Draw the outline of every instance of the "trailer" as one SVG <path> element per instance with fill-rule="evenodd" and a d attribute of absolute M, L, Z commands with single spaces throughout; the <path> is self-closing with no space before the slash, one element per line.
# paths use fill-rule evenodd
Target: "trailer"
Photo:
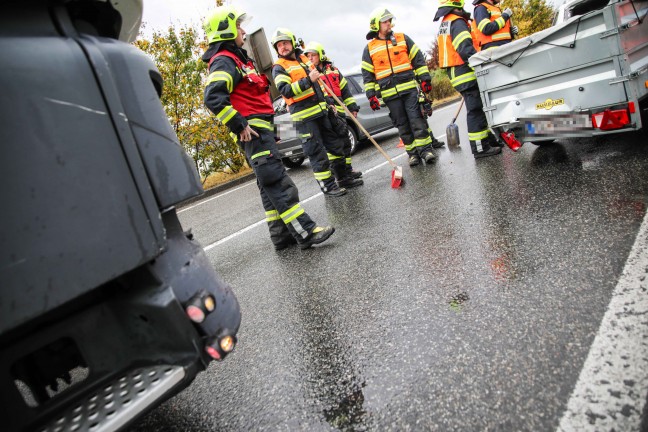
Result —
<path fill-rule="evenodd" d="M 482 51 L 472 56 L 468 62 L 475 70 L 488 125 L 495 134 L 509 143 L 516 141 L 541 144 L 568 137 L 589 137 L 606 134 L 641 130 L 648 99 L 648 25 L 645 21 L 648 10 L 648 0 L 576 0 L 561 7 L 552 27 L 498 48 Z"/>

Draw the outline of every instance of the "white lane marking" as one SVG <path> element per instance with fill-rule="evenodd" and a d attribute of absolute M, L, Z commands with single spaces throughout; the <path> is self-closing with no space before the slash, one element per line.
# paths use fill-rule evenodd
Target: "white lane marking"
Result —
<path fill-rule="evenodd" d="M 183 212 L 189 210 L 206 203 L 213 200 L 224 196 L 239 190 L 250 185 L 257 184 L 251 180 L 249 182 L 243 185 L 227 191 L 223 193 L 207 199 L 201 201 L 196 204 L 190 206 L 182 209 L 177 212 L 178 214 Z"/>
<path fill-rule="evenodd" d="M 566 432 L 577 431 L 639 431 L 648 387 L 648 280 L 648 212 L 645 216 L 599 329 L 557 430 Z"/>
<path fill-rule="evenodd" d="M 215 247 L 220 245 L 239 236 L 246 232 L 259 226 L 265 224 L 265 218 L 236 232 L 226 237 L 208 245 L 203 250 L 207 252 Z M 312 196 L 301 201 L 302 204 L 306 203 L 323 195 L 322 191 Z M 373 171 L 388 164 L 388 162 L 386 161 L 374 167 L 364 171 L 364 173 L 368 173 Z M 392 158 L 392 160 L 397 159 L 406 155 L 406 153 L 403 153 Z"/>

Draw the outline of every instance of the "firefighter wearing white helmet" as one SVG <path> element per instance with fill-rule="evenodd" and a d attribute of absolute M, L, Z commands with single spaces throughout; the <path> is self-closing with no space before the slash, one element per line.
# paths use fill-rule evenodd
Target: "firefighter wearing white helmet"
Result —
<path fill-rule="evenodd" d="M 273 66 L 272 73 L 276 87 L 285 100 L 292 119 L 300 136 L 304 153 L 309 159 L 316 180 L 325 196 L 338 197 L 347 194 L 347 188 L 363 185 L 361 180 L 351 178 L 346 170 L 343 143 L 335 132 L 328 116 L 327 94 L 319 81 L 321 74 L 303 53 L 291 31 L 285 28 L 277 28 L 272 35 L 271 42 L 278 55 L 278 59 Z"/>
<path fill-rule="evenodd" d="M 513 13 L 510 7 L 502 11 L 499 6 L 500 0 L 474 0 L 473 5 L 475 6 L 473 11 L 474 19 L 471 24 L 474 41 L 477 50 L 479 51 L 503 45 L 509 43 L 518 32 L 517 26 L 512 26 L 510 19 Z"/>
<path fill-rule="evenodd" d="M 321 43 L 313 41 L 308 43 L 304 49 L 304 53 L 315 67 L 321 74 L 321 78 L 340 101 L 342 101 L 349 111 L 356 117 L 359 110 L 357 103 L 351 93 L 350 88 L 346 79 L 338 68 L 333 65 Z M 346 113 L 343 107 L 338 105 L 332 97 L 329 103 L 329 118 L 335 131 L 344 144 L 344 155 L 346 163 L 346 169 L 349 176 L 356 179 L 362 176 L 361 172 L 353 170 L 351 156 L 352 144 L 349 137 L 349 132 L 346 117 Z"/>
<path fill-rule="evenodd" d="M 438 10 L 433 21 L 442 19 L 437 39 L 439 54 L 439 67 L 444 68 L 447 72 L 453 86 L 463 97 L 466 105 L 468 134 L 472 153 L 475 159 L 500 154 L 502 145 L 489 131 L 474 71 L 468 64 L 469 57 L 476 53 L 470 30 L 470 14 L 463 9 L 464 0 L 440 0 Z"/>
<path fill-rule="evenodd" d="M 265 75 L 258 72 L 253 62 L 242 47 L 246 33 L 241 26 L 247 15 L 230 6 L 217 8 L 209 13 L 203 23 L 209 46 L 201 59 L 208 64 L 209 75 L 204 93 L 205 104 L 230 131 L 238 142 L 256 176 L 272 241 L 276 251 L 297 243 L 304 249 L 327 240 L 334 232 L 334 227 L 318 227 L 300 205 L 297 187 L 287 174 L 280 159 L 274 136 L 273 114 L 274 110 L 269 91 L 269 82 Z"/>
<path fill-rule="evenodd" d="M 370 107 L 374 110 L 380 109 L 380 96 L 389 109 L 391 118 L 399 133 L 409 157 L 410 166 L 420 165 L 421 159 L 430 164 L 437 159 L 432 146 L 441 147 L 443 143 L 433 138 L 428 130 L 428 125 L 419 108 L 418 95 L 418 86 L 427 94 L 432 90 L 430 74 L 424 56 L 413 40 L 403 33 L 392 33 L 394 15 L 386 8 L 378 8 L 371 13 L 369 23 L 368 44 L 365 48 L 362 57 L 362 73 L 366 95 L 370 102 Z"/>

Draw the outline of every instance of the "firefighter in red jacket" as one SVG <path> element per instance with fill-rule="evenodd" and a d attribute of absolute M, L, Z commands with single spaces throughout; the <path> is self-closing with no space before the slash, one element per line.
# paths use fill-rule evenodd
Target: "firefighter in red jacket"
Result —
<path fill-rule="evenodd" d="M 517 26 L 512 26 L 510 19 L 513 13 L 511 9 L 507 8 L 502 12 L 498 5 L 501 0 L 474 0 L 472 5 L 475 5 L 473 12 L 474 19 L 472 22 L 472 33 L 477 50 L 479 51 L 503 45 L 510 42 L 514 36 L 518 34 L 518 30 Z"/>
<path fill-rule="evenodd" d="M 494 155 L 501 153 L 501 143 L 490 133 L 485 115 L 474 70 L 468 65 L 468 59 L 476 53 L 470 31 L 470 14 L 463 9 L 464 0 L 440 0 L 440 6 L 435 16 L 434 21 L 442 19 L 437 40 L 439 52 L 439 66 L 445 69 L 453 86 L 463 97 L 466 105 L 468 134 L 472 153 L 476 159 Z"/>
<path fill-rule="evenodd" d="M 300 205 L 297 188 L 286 172 L 281 160 L 275 143 L 273 119 L 274 111 L 269 92 L 269 83 L 266 77 L 258 72 L 246 51 L 242 49 L 245 33 L 241 25 L 247 15 L 227 6 L 217 8 L 209 13 L 204 22 L 204 28 L 210 45 L 201 59 L 208 63 L 209 74 L 204 94 L 205 105 L 214 113 L 221 123 L 228 127 L 239 143 L 256 176 L 272 241 L 277 251 L 297 242 L 303 250 L 326 240 L 334 233 L 334 227 L 318 227 Z"/>
<path fill-rule="evenodd" d="M 273 33 L 271 43 L 279 56 L 273 67 L 272 74 L 276 87 L 286 102 L 292 119 L 300 136 L 304 152 L 309 159 L 315 177 L 323 193 L 330 196 L 340 196 L 345 194 L 348 188 L 363 185 L 363 180 L 353 178 L 347 173 L 343 147 L 344 145 L 334 130 L 328 115 L 327 94 L 318 80 L 321 75 L 312 65 L 298 46 L 294 35 L 289 29 L 279 28 Z"/>
<path fill-rule="evenodd" d="M 380 96 L 389 109 L 392 120 L 396 127 L 408 153 L 410 166 L 419 165 L 422 159 L 427 163 L 433 163 L 436 159 L 432 143 L 438 141 L 429 134 L 427 122 L 421 112 L 418 99 L 418 81 L 423 92 L 428 93 L 432 90 L 430 74 L 423 55 L 417 45 L 405 34 L 391 32 L 393 15 L 386 8 L 380 8 L 373 11 L 370 17 L 370 30 L 367 36 L 368 44 L 365 48 L 362 57 L 362 73 L 366 96 L 370 102 L 370 107 L 374 110 L 380 109 Z M 444 145 L 440 142 L 437 147 Z"/>
<path fill-rule="evenodd" d="M 351 93 L 347 80 L 327 56 L 323 46 L 317 42 L 309 42 L 303 51 L 313 65 L 321 74 L 320 79 L 324 81 L 333 92 L 338 99 L 344 103 L 344 104 L 354 117 L 356 118 L 359 108 Z M 353 171 L 351 155 L 352 145 L 349 135 L 349 130 L 346 118 L 346 113 L 343 107 L 338 105 L 336 101 L 332 97 L 329 103 L 329 117 L 334 129 L 344 144 L 344 152 L 347 173 L 353 178 L 359 178 L 363 175 L 360 171 Z"/>

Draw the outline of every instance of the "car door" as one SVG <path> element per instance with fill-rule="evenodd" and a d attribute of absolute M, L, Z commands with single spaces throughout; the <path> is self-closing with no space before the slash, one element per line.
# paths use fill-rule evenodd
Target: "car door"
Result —
<path fill-rule="evenodd" d="M 375 131 L 382 131 L 393 127 L 393 124 L 389 115 L 389 111 L 383 101 L 381 99 L 381 109 L 377 111 L 372 110 L 364 91 L 364 86 L 361 74 L 351 74 L 345 78 L 350 82 L 353 95 L 360 108 L 360 112 L 358 114 L 358 118 L 362 124 L 369 133 L 373 133 Z"/>

